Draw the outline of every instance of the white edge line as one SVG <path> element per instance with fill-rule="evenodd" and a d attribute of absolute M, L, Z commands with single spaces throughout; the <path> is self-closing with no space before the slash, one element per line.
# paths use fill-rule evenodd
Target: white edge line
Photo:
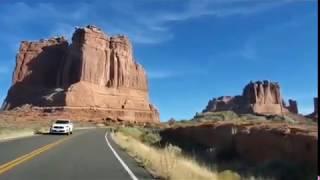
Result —
<path fill-rule="evenodd" d="M 115 156 L 127 172 L 130 176 L 132 180 L 138 180 L 138 179 L 134 174 L 125 163 L 120 157 L 118 154 L 111 145 L 107 137 L 108 136 L 108 132 L 106 132 L 105 137 L 107 144 L 111 150 L 114 154 Z"/>

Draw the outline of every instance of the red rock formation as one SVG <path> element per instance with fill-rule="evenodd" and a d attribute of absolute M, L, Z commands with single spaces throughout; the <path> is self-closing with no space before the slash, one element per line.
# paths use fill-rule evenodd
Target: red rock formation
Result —
<path fill-rule="evenodd" d="M 286 107 L 284 107 L 280 91 L 280 87 L 278 83 L 266 81 L 259 81 L 255 82 L 251 82 L 246 85 L 241 96 L 223 96 L 213 100 L 209 101 L 208 106 L 202 112 L 207 112 L 212 111 L 210 112 L 230 110 L 234 111 L 238 113 L 247 113 L 270 114 L 278 114 L 287 113 L 288 111 Z"/>
<path fill-rule="evenodd" d="M 286 107 L 289 111 L 295 114 L 296 114 L 300 113 L 298 112 L 298 108 L 297 101 L 290 99 L 289 100 L 289 106 Z"/>
<path fill-rule="evenodd" d="M 27 104 L 42 107 L 64 107 L 70 109 L 83 109 L 94 108 L 107 111 L 116 111 L 121 113 L 113 113 L 108 118 L 125 120 L 130 121 L 142 121 L 159 122 L 159 113 L 149 102 L 148 93 L 147 76 L 142 66 L 136 63 L 133 57 L 133 52 L 131 44 L 127 37 L 121 36 L 109 37 L 96 27 L 92 26 L 86 26 L 88 27 L 76 29 L 72 39 L 72 44 L 68 47 L 68 42 L 62 38 L 49 39 L 38 42 L 22 42 L 20 50 L 17 56 L 17 64 L 14 73 L 13 84 L 4 103 L 3 108 L 7 110 Z"/>
<path fill-rule="evenodd" d="M 282 160 L 285 161 L 305 164 L 316 169 L 317 165 L 318 131 L 316 126 L 309 127 L 295 126 L 289 126 L 286 124 L 278 124 L 272 123 L 268 124 L 250 123 L 241 123 L 220 122 L 208 124 L 192 125 L 187 127 L 169 128 L 160 132 L 163 142 L 175 144 L 184 148 L 185 145 L 190 145 L 194 148 L 208 149 L 213 148 L 215 149 L 214 153 L 221 151 L 231 151 L 238 155 L 242 159 L 252 163 L 261 164 L 270 161 Z"/>
<path fill-rule="evenodd" d="M 310 118 L 314 120 L 314 121 L 318 121 L 318 98 L 316 98 L 318 97 L 314 98 L 314 112 L 310 113 L 312 114 L 306 115 L 307 118 Z"/>
<path fill-rule="evenodd" d="M 64 69 L 64 74 L 62 82 L 63 85 L 69 85 L 73 82 L 69 78 L 72 73 L 73 68 L 72 64 L 78 64 L 80 70 L 77 74 L 76 80 L 86 81 L 97 85 L 116 88 L 131 88 L 147 91 L 147 83 L 146 74 L 142 66 L 136 63 L 133 57 L 132 47 L 130 42 L 127 37 L 123 36 L 108 37 L 99 29 L 90 25 L 89 27 L 77 29 L 74 33 L 70 52 L 66 62 L 67 64 Z"/>
<path fill-rule="evenodd" d="M 229 111 L 229 110 L 237 112 L 248 111 L 248 105 L 246 105 L 242 96 L 220 96 L 222 97 L 214 98 L 211 100 L 209 102 L 207 106 L 203 111 L 204 112 L 210 112 L 225 111 Z"/>
<path fill-rule="evenodd" d="M 284 107 L 283 109 L 282 99 L 280 91 L 280 87 L 278 83 L 274 82 L 265 81 L 261 82 L 261 81 L 254 82 L 256 83 L 251 82 L 244 88 L 243 95 L 242 95 L 245 99 L 246 102 L 250 104 L 250 108 L 251 108 L 253 112 L 263 114 L 282 114 L 283 112 L 287 112 L 287 111 Z"/>
<path fill-rule="evenodd" d="M 42 40 L 38 42 L 30 42 L 24 41 L 21 43 L 19 52 L 17 56 L 16 66 L 14 71 L 13 78 L 13 84 L 22 83 L 27 86 L 38 86 L 51 88 L 52 87 L 56 87 L 57 83 L 58 71 L 56 71 L 62 64 L 67 53 L 68 47 L 68 42 L 62 37 L 57 38 L 53 38 L 48 40 Z"/>

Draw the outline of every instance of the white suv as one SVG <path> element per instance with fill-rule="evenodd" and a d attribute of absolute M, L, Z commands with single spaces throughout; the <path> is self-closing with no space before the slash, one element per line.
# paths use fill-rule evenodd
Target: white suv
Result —
<path fill-rule="evenodd" d="M 69 134 L 67 135 L 72 134 L 73 130 L 73 123 L 69 120 L 56 120 L 52 125 L 50 129 L 50 133 L 58 133 Z"/>

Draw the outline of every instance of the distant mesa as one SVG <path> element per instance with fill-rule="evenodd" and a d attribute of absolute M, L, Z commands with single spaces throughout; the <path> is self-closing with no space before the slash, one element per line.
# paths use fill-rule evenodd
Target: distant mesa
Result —
<path fill-rule="evenodd" d="M 85 109 L 91 109 L 103 111 L 101 118 L 106 118 L 123 121 L 144 122 L 159 122 L 159 114 L 157 110 L 149 101 L 147 76 L 145 71 L 141 65 L 136 62 L 133 56 L 133 52 L 132 45 L 127 37 L 119 35 L 110 37 L 94 26 L 90 25 L 82 28 L 76 28 L 72 38 L 72 43 L 70 44 L 62 37 L 57 37 L 45 40 L 34 42 L 22 41 L 16 59 L 16 64 L 14 72 L 12 85 L 4 102 L 2 108 L 5 110 L 10 110 L 27 104 L 33 107 L 38 108 L 50 109 L 59 108 L 65 111 L 71 110 L 76 112 Z"/>
<path fill-rule="evenodd" d="M 293 100 L 289 99 L 289 105 L 287 106 L 283 100 L 282 97 L 279 84 L 276 82 L 272 82 L 265 80 L 263 81 L 251 82 L 244 87 L 242 95 L 232 96 L 223 96 L 218 98 L 214 98 L 208 102 L 207 107 L 202 111 L 204 112 L 231 111 L 238 113 L 253 113 L 267 115 L 277 115 L 286 114 L 290 112 L 296 114 L 298 114 L 297 102 Z"/>

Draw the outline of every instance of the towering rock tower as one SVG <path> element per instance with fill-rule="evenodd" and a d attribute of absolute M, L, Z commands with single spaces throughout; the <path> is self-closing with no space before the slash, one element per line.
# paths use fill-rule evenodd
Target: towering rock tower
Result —
<path fill-rule="evenodd" d="M 159 122 L 159 113 L 149 101 L 148 90 L 147 76 L 142 66 L 134 60 L 132 46 L 128 38 L 124 36 L 118 36 L 110 37 L 104 33 L 97 27 L 89 25 L 83 28 L 77 28 L 73 35 L 71 44 L 61 37 L 44 40 L 37 42 L 22 42 L 17 56 L 16 65 L 13 77 L 13 84 L 3 105 L 3 109 L 8 110 L 27 104 L 37 107 L 47 108 L 63 108 L 64 112 L 70 109 L 75 110 L 93 109 L 105 112 L 102 118 L 119 119 L 123 121 L 146 122 Z"/>

